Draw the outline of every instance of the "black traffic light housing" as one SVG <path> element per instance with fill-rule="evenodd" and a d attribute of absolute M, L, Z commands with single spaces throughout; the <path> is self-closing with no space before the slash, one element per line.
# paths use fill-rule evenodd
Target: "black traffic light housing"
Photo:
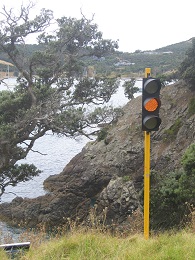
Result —
<path fill-rule="evenodd" d="M 161 84 L 160 80 L 156 78 L 149 77 L 147 78 L 143 78 L 142 91 L 142 130 L 148 132 L 155 131 L 159 130 L 159 127 L 161 123 L 161 120 L 159 116 L 159 109 L 161 104 L 160 99 L 160 94 Z"/>

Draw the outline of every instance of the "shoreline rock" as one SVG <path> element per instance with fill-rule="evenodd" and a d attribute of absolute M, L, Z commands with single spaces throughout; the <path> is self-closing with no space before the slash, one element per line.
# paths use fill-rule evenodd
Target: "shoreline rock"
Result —
<path fill-rule="evenodd" d="M 62 224 L 66 222 L 68 218 L 74 219 L 79 218 L 81 222 L 87 222 L 90 214 L 90 210 L 95 206 L 97 216 L 100 216 L 106 207 L 106 223 L 109 224 L 114 221 L 120 225 L 126 222 L 129 216 L 137 209 L 142 210 L 143 178 L 143 167 L 144 137 L 141 127 L 141 96 L 130 101 L 123 109 L 125 114 L 118 121 L 109 127 L 106 126 L 108 132 L 104 140 L 99 141 L 89 142 L 80 153 L 75 156 L 66 166 L 60 174 L 52 175 L 44 181 L 44 188 L 48 190 L 48 194 L 33 199 L 21 198 L 16 198 L 10 203 L 6 203 L 0 204 L 0 218 L 12 224 L 22 224 L 26 226 L 35 226 L 41 223 L 50 226 L 54 226 Z M 167 173 L 181 167 L 180 163 L 180 159 L 186 149 L 195 139 L 195 116 L 188 117 L 188 105 L 191 98 L 194 95 L 183 82 L 178 82 L 173 85 L 167 86 L 162 89 L 162 106 L 160 110 L 160 114 L 162 121 L 159 131 L 151 133 L 151 171 L 162 176 Z M 174 132 L 172 130 L 176 120 L 180 120 L 180 125 Z"/>

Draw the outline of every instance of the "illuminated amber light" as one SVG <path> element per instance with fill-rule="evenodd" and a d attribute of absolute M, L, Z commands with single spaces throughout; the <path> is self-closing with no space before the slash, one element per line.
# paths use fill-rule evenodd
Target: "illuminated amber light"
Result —
<path fill-rule="evenodd" d="M 146 100 L 146 103 L 144 105 L 145 109 L 150 112 L 151 110 L 151 112 L 155 111 L 158 107 L 159 105 L 158 101 L 154 98 L 152 99 Z"/>

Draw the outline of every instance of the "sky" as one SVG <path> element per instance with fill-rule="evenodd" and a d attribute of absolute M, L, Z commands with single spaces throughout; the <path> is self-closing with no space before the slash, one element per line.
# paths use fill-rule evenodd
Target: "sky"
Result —
<path fill-rule="evenodd" d="M 91 19 L 94 14 L 94 23 L 98 24 L 98 29 L 102 32 L 105 39 L 118 40 L 119 46 L 119 51 L 128 52 L 133 52 L 137 50 L 152 50 L 176 43 L 188 40 L 193 37 L 195 37 L 194 20 L 194 0 L 186 0 L 184 1 L 174 0 L 101 0 L 31 0 L 35 5 L 31 13 L 35 15 L 43 8 L 52 10 L 55 18 L 60 18 L 64 16 L 68 17 L 81 18 L 81 10 L 85 17 Z M 1 0 L 0 5 L 0 12 L 4 4 L 8 9 L 13 8 L 17 11 L 23 2 L 24 6 L 29 3 L 29 0 Z M 0 15 L 0 20 L 3 18 Z"/>

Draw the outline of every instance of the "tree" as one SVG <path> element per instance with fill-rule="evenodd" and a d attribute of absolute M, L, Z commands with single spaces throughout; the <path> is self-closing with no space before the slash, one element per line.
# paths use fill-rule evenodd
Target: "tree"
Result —
<path fill-rule="evenodd" d="M 170 84 L 171 83 L 178 81 L 179 75 L 178 76 L 178 71 L 174 71 L 172 72 L 163 74 L 159 74 L 158 73 L 157 78 L 159 78 L 163 87 Z"/>
<path fill-rule="evenodd" d="M 0 15 L 4 17 L 0 22 L 0 51 L 6 54 L 9 61 L 13 63 L 19 72 L 18 83 L 14 91 L 0 91 L 0 154 L 1 158 L 0 165 L 0 197 L 8 185 L 15 185 L 19 182 L 28 180 L 41 172 L 32 165 L 17 165 L 19 160 L 25 158 L 30 151 L 32 151 L 35 141 L 49 131 L 55 134 L 71 137 L 71 136 L 82 135 L 89 136 L 93 131 L 89 130 L 91 126 L 105 121 L 110 122 L 117 117 L 115 109 L 107 107 L 103 107 L 97 110 L 96 106 L 107 102 L 118 87 L 119 83 L 116 79 L 99 78 L 95 77 L 90 79 L 82 76 L 85 66 L 84 57 L 95 56 L 99 57 L 104 56 L 114 51 L 118 48 L 117 42 L 103 39 L 102 33 L 98 31 L 97 25 L 93 23 L 93 19 L 89 20 L 83 16 L 79 20 L 72 18 L 63 17 L 56 20 L 57 28 L 53 33 L 46 33 L 48 27 L 52 25 L 54 20 L 52 11 L 44 9 L 32 20 L 29 19 L 30 11 L 34 5 L 31 3 L 25 7 L 22 4 L 19 15 L 15 15 L 12 9 L 7 11 L 4 6 Z M 38 42 L 37 50 L 30 53 L 28 47 L 25 43 L 28 37 L 36 33 Z M 93 105 L 88 109 L 89 104 Z"/>
<path fill-rule="evenodd" d="M 186 57 L 181 64 L 179 68 L 180 77 L 186 81 L 188 83 L 189 83 L 192 90 L 195 90 L 195 38 L 192 38 L 192 44 L 191 48 L 188 49 L 186 53 Z"/>
<path fill-rule="evenodd" d="M 129 99 L 133 99 L 134 97 L 133 95 L 139 91 L 139 88 L 135 86 L 134 86 L 136 81 L 133 77 L 131 80 L 125 81 L 123 85 L 124 89 L 125 96 Z"/>

